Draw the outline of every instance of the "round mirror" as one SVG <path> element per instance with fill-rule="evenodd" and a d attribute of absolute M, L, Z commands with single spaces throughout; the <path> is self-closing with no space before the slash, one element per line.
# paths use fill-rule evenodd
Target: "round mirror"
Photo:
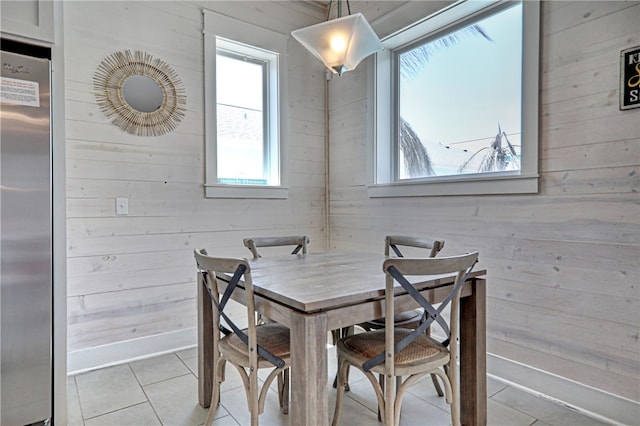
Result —
<path fill-rule="evenodd" d="M 101 62 L 94 75 L 94 87 L 97 104 L 111 122 L 128 133 L 140 136 L 159 136 L 174 130 L 185 116 L 186 106 L 186 98 L 183 85 L 175 70 L 167 63 L 143 51 L 132 52 L 128 50 L 113 53 Z"/>
<path fill-rule="evenodd" d="M 161 107 L 164 100 L 163 91 L 157 82 L 152 78 L 142 75 L 133 75 L 125 79 L 122 88 L 122 94 L 125 100 L 131 107 L 140 112 L 149 113 L 156 111 Z"/>

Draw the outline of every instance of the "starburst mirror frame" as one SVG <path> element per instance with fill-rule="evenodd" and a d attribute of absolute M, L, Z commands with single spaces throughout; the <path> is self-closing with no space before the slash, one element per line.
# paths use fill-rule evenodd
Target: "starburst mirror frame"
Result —
<path fill-rule="evenodd" d="M 186 97 L 182 82 L 172 67 L 162 60 L 155 58 L 150 54 L 140 51 L 132 52 L 128 50 L 113 53 L 101 62 L 94 75 L 94 87 L 97 104 L 111 122 L 126 132 L 138 136 L 159 136 L 174 130 L 184 117 L 186 108 Z M 154 81 L 162 93 L 162 101 L 158 108 L 146 113 L 135 108 L 127 102 L 123 88 L 127 79 L 135 76 L 144 76 Z"/>

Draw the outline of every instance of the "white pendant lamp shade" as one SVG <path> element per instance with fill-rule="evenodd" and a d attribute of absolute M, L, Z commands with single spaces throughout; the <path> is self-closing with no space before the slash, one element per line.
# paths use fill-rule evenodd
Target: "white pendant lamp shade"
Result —
<path fill-rule="evenodd" d="M 329 69 L 339 75 L 346 71 L 354 70 L 360 62 L 370 55 L 383 49 L 383 45 L 374 31 L 361 13 L 356 13 L 293 31 L 292 36 L 297 40 Z"/>

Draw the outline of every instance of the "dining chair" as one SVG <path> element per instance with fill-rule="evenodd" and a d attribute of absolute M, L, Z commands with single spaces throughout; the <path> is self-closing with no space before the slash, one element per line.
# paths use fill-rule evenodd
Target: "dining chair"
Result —
<path fill-rule="evenodd" d="M 385 256 L 390 256 L 391 251 L 399 258 L 404 257 L 398 246 L 406 247 L 410 247 L 428 250 L 427 257 L 432 258 L 436 256 L 444 248 L 444 241 L 435 239 L 406 236 L 385 236 Z M 422 308 L 409 311 L 397 313 L 394 318 L 394 325 L 406 328 L 416 328 L 424 311 Z M 377 329 L 381 329 L 385 327 L 385 317 L 365 322 L 357 325 L 368 331 Z"/>
<path fill-rule="evenodd" d="M 209 294 L 212 306 L 213 318 L 213 374 L 214 380 L 210 406 L 205 425 L 211 425 L 220 402 L 220 387 L 225 375 L 225 366 L 228 361 L 238 370 L 244 386 L 251 418 L 251 425 L 257 425 L 259 416 L 263 411 L 268 390 L 274 378 L 279 377 L 278 392 L 280 406 L 284 414 L 288 413 L 290 352 L 290 332 L 288 328 L 276 323 L 257 325 L 255 318 L 255 304 L 250 265 L 246 259 L 221 258 L 208 256 L 205 249 L 194 250 L 195 259 L 205 294 Z M 244 288 L 247 311 L 247 329 L 240 329 L 225 312 L 225 308 L 233 293 L 238 287 L 239 283 Z M 272 368 L 261 387 L 258 381 L 258 371 L 262 368 Z"/>
<path fill-rule="evenodd" d="M 458 355 L 460 290 L 477 260 L 478 253 L 474 252 L 460 256 L 418 259 L 412 258 L 391 258 L 384 261 L 383 270 L 386 276 L 385 297 L 385 328 L 347 336 L 338 341 L 337 350 L 339 369 L 336 403 L 332 425 L 337 425 L 341 413 L 347 369 L 352 366 L 361 370 L 373 386 L 385 425 L 399 424 L 402 400 L 406 390 L 424 376 L 434 373 L 444 382 L 446 402 L 451 405 L 452 426 L 460 425 L 459 412 L 460 397 L 457 389 L 458 373 L 457 361 Z M 396 281 L 428 314 L 423 316 L 419 326 L 414 330 L 394 327 L 394 298 L 404 293 L 397 292 Z M 436 308 L 422 296 L 420 284 L 426 277 L 455 273 L 455 281 L 451 291 Z M 442 342 L 424 333 L 431 324 L 437 324 L 442 328 L 445 338 Z M 448 323 L 444 318 L 443 311 L 451 304 Z M 404 377 L 396 390 L 396 377 Z M 382 384 L 377 381 L 375 374 L 383 376 Z"/>
<path fill-rule="evenodd" d="M 282 237 L 253 237 L 243 239 L 243 244 L 252 252 L 254 260 L 262 256 L 258 251 L 258 248 L 262 247 L 295 246 L 291 254 L 307 253 L 307 245 L 310 241 L 307 236 L 286 236 Z M 346 327 L 342 329 L 331 330 L 332 342 L 335 345 L 340 337 L 351 333 L 354 327 Z M 272 322 L 269 318 L 261 314 L 258 314 L 258 319 L 259 323 L 263 323 Z M 346 382 L 345 387 L 347 391 L 351 390 Z M 337 375 L 334 381 L 334 387 L 336 386 L 337 380 Z"/>
<path fill-rule="evenodd" d="M 404 256 L 399 247 L 411 248 L 415 248 L 421 251 L 428 250 L 427 257 L 432 258 L 436 256 L 444 248 L 444 241 L 436 239 L 407 236 L 391 235 L 385 237 L 385 256 L 390 256 L 392 250 L 395 256 L 402 258 Z M 420 308 L 409 311 L 397 313 L 394 317 L 394 325 L 397 327 L 415 329 L 419 324 L 425 309 Z M 358 324 L 358 326 L 366 331 L 376 330 L 385 328 L 385 317 L 374 319 Z M 439 396 L 443 396 L 444 394 L 436 375 L 432 374 L 431 376 L 434 387 Z M 337 375 L 332 387 L 336 388 L 337 384 Z M 431 332 L 428 327 L 425 331 L 427 335 Z M 347 374 L 346 386 L 348 387 L 348 372 Z M 340 337 L 344 337 L 345 333 L 344 334 Z"/>
<path fill-rule="evenodd" d="M 250 250 L 255 260 L 263 256 L 257 250 L 261 247 L 271 247 L 294 246 L 294 250 L 290 254 L 307 253 L 307 245 L 310 241 L 308 236 L 279 236 L 275 237 L 256 237 L 244 238 L 243 241 L 244 246 Z M 263 323 L 272 322 L 269 318 L 259 313 L 258 314 L 258 323 Z"/>

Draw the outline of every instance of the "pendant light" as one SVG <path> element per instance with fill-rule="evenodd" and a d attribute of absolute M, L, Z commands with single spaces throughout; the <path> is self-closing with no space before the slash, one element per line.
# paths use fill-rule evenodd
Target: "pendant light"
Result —
<path fill-rule="evenodd" d="M 370 55 L 383 49 L 382 43 L 365 18 L 361 13 L 350 14 L 349 0 L 347 0 L 348 15 L 342 17 L 342 0 L 337 0 L 337 18 L 329 21 L 329 16 L 333 0 L 331 0 L 328 8 L 327 21 L 292 31 L 292 36 L 297 40 L 328 68 L 332 72 L 339 75 L 345 72 L 355 69 L 360 62 Z"/>

